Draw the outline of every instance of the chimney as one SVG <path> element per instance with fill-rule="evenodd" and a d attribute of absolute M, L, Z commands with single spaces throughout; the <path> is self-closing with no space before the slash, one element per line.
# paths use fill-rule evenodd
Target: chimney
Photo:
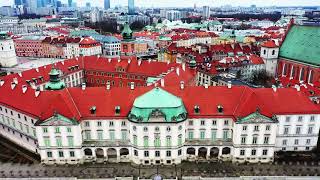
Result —
<path fill-rule="evenodd" d="M 18 79 L 17 78 L 13 78 L 13 82 L 16 84 L 18 84 Z"/>
<path fill-rule="evenodd" d="M 15 82 L 11 82 L 11 89 L 13 90 L 16 86 Z"/>
<path fill-rule="evenodd" d="M 108 58 L 108 62 L 110 63 L 111 62 L 111 58 Z"/>
<path fill-rule="evenodd" d="M 110 86 L 110 82 L 107 82 L 106 85 L 106 89 L 109 90 L 110 90 L 111 84 Z"/>
<path fill-rule="evenodd" d="M 160 80 L 161 87 L 164 87 L 165 86 L 165 82 L 163 78 Z"/>
<path fill-rule="evenodd" d="M 40 95 L 40 91 L 41 90 L 37 89 L 35 91 L 35 97 L 38 97 Z"/>
<path fill-rule="evenodd" d="M 151 58 L 149 58 L 148 60 L 149 64 L 151 62 Z"/>
<path fill-rule="evenodd" d="M 27 85 L 23 85 L 22 87 L 22 91 L 24 94 L 27 90 Z"/>
<path fill-rule="evenodd" d="M 185 63 L 182 63 L 182 70 L 185 71 L 186 65 Z"/>
<path fill-rule="evenodd" d="M 296 88 L 299 93 L 301 88 L 299 85 L 298 86 L 297 84 Z"/>
<path fill-rule="evenodd" d="M 272 88 L 274 92 L 277 92 L 277 87 L 274 85 L 272 85 Z"/>
<path fill-rule="evenodd" d="M 231 89 L 232 85 L 231 81 L 228 81 L 227 87 L 230 89 Z"/>
<path fill-rule="evenodd" d="M 19 77 L 22 77 L 22 73 L 20 72 L 18 73 Z"/>
<path fill-rule="evenodd" d="M 82 83 L 82 90 L 85 90 L 86 88 L 86 83 Z"/>
<path fill-rule="evenodd" d="M 39 68 L 34 69 L 37 71 L 35 72 L 39 72 Z"/>
<path fill-rule="evenodd" d="M 138 66 L 140 66 L 142 61 L 140 60 L 138 60 Z"/>
<path fill-rule="evenodd" d="M 0 87 L 3 86 L 4 82 L 4 80 L 0 80 Z"/>
<path fill-rule="evenodd" d="M 62 65 L 64 65 L 64 61 L 61 61 Z"/>
<path fill-rule="evenodd" d="M 205 89 L 208 89 L 208 84 L 206 82 L 204 85 Z"/>
<path fill-rule="evenodd" d="M 179 77 L 180 73 L 180 70 L 178 66 L 176 69 L 176 73 Z"/>
<path fill-rule="evenodd" d="M 180 89 L 183 90 L 184 88 L 184 81 L 180 81 Z"/>
<path fill-rule="evenodd" d="M 119 56 L 118 61 L 119 63 L 121 60 Z"/>
<path fill-rule="evenodd" d="M 133 90 L 134 90 L 135 86 L 134 88 L 134 82 L 130 82 L 130 89 Z"/>
<path fill-rule="evenodd" d="M 129 65 L 131 63 L 131 59 L 129 57 L 128 62 Z"/>

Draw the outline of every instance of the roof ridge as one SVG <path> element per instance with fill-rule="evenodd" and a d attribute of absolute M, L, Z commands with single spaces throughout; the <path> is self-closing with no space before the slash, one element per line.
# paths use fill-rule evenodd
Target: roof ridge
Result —
<path fill-rule="evenodd" d="M 71 99 L 72 102 L 74 106 L 78 113 L 79 117 L 79 120 L 82 116 L 76 104 L 75 103 L 74 99 L 73 98 L 68 89 L 67 87 L 66 90 Z"/>

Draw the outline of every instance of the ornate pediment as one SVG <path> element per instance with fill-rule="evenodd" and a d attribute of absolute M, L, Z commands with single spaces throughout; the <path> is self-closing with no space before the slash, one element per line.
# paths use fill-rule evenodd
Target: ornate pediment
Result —
<path fill-rule="evenodd" d="M 39 125 L 44 126 L 65 126 L 76 125 L 79 123 L 76 120 L 72 119 L 70 119 L 61 115 L 57 113 L 56 113 L 51 117 L 49 118 L 44 121 L 39 123 Z"/>
<path fill-rule="evenodd" d="M 244 124 L 249 124 L 253 123 L 251 124 L 258 123 L 275 123 L 277 122 L 276 118 L 272 117 L 271 118 L 266 116 L 262 115 L 258 109 L 257 111 L 245 117 L 239 118 L 238 117 L 237 123 Z"/>

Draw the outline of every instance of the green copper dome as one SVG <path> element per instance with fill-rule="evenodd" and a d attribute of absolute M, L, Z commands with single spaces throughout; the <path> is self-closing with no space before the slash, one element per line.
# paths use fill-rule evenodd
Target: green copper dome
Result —
<path fill-rule="evenodd" d="M 170 93 L 158 87 L 157 87 L 135 99 L 132 109 L 128 116 L 129 120 L 137 122 L 178 122 L 182 121 L 186 119 L 186 115 L 187 113 L 181 98 L 177 97 Z"/>
<path fill-rule="evenodd" d="M 45 85 L 45 89 L 48 90 L 60 90 L 65 88 L 65 84 L 64 82 L 60 80 L 60 74 L 58 70 L 53 66 L 49 74 L 50 78 L 50 81 Z"/>
<path fill-rule="evenodd" d="M 122 32 L 123 33 L 121 33 L 124 40 L 132 40 L 133 32 L 130 28 L 129 24 L 127 22 L 124 24 L 124 28 Z"/>

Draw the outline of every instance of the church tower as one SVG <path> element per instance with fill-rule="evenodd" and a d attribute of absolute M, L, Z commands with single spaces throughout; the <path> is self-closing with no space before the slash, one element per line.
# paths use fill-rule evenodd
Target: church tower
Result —
<path fill-rule="evenodd" d="M 262 57 L 266 67 L 266 71 L 270 76 L 275 77 L 277 69 L 277 65 L 279 52 L 279 46 L 273 41 L 268 41 L 261 44 L 261 49 L 260 56 Z"/>

